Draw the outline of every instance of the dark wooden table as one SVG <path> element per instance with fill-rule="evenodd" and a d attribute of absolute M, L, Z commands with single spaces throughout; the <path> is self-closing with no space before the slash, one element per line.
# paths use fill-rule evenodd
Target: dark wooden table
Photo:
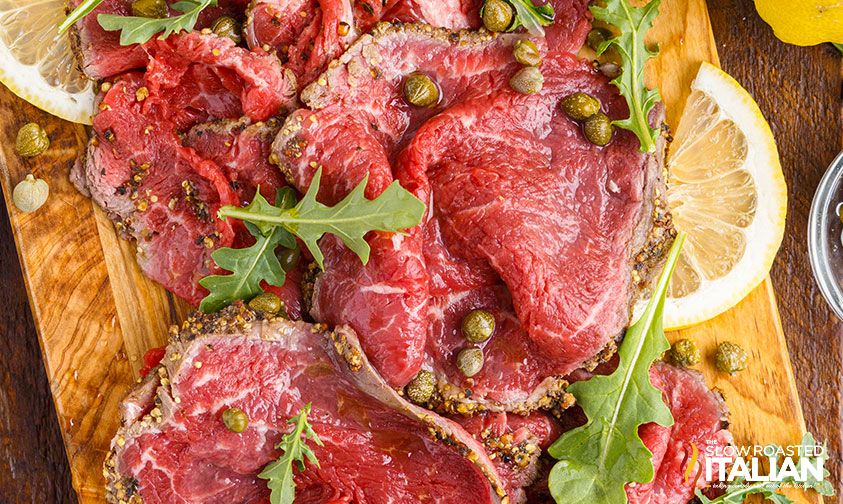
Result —
<path fill-rule="evenodd" d="M 771 29 L 756 15 L 752 0 L 709 0 L 709 10 L 723 68 L 751 91 L 766 116 L 777 139 L 790 196 L 785 240 L 772 272 L 780 313 L 809 430 L 829 443 L 832 459 L 828 465 L 839 494 L 843 475 L 841 427 L 841 404 L 843 340 L 843 324 L 830 313 L 813 281 L 806 246 L 806 230 L 811 198 L 824 170 L 843 145 L 843 65 L 840 53 L 829 45 L 802 48 L 781 43 L 773 35 Z M 75 502 L 67 461 L 13 240 L 4 204 L 0 204 L 0 305 L 7 311 L 0 319 L 0 503 L 25 502 Z M 825 502 L 838 502 L 835 497 Z"/>

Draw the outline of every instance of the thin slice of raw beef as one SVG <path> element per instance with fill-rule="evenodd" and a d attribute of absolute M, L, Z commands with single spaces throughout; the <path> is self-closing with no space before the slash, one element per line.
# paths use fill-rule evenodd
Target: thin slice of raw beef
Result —
<path fill-rule="evenodd" d="M 313 404 L 308 419 L 324 446 L 309 442 L 322 468 L 308 462 L 304 471 L 294 470 L 296 503 L 353 502 L 360 504 L 408 502 L 454 503 L 499 503 L 507 499 L 502 480 L 481 443 L 454 422 L 408 403 L 384 382 L 368 363 L 352 330 L 343 327 L 335 330 L 277 318 L 262 319 L 239 303 L 215 315 L 193 315 L 174 336 L 159 367 L 153 369 L 148 378 L 133 389 L 121 404 L 122 422 L 105 463 L 109 501 L 115 503 L 139 496 L 144 503 L 258 502 L 269 497 L 266 481 L 256 478 L 260 470 L 283 453 L 274 447 L 292 427 L 286 422 L 308 404 Z M 247 429 L 239 435 L 228 430 L 220 417 L 229 407 L 243 410 L 250 421 Z"/>
<path fill-rule="evenodd" d="M 367 198 L 374 198 L 394 180 L 390 163 L 422 122 L 462 99 L 485 95 L 504 84 L 518 66 L 510 54 L 516 37 L 467 32 L 458 33 L 419 24 L 380 24 L 371 33 L 364 36 L 316 81 L 302 92 L 302 100 L 311 108 L 298 110 L 287 119 L 272 148 L 283 173 L 300 192 L 308 187 L 318 166 L 324 167 L 319 199 L 329 205 L 337 202 L 368 174 Z M 348 323 L 359 333 L 368 356 L 392 386 L 403 386 L 416 374 L 422 364 L 427 328 L 427 279 L 420 240 L 396 234 L 373 234 L 369 241 L 373 252 L 367 265 L 331 236 L 321 242 L 325 256 L 325 272 L 316 280 L 311 313 L 315 319 L 331 324 Z M 406 76 L 419 70 L 434 77 L 442 91 L 441 102 L 429 109 L 412 108 L 401 98 L 400 89 Z"/>
<path fill-rule="evenodd" d="M 653 366 L 662 381 L 664 396 L 674 418 L 674 425 L 669 428 L 669 439 L 663 448 L 664 435 L 657 432 L 651 433 L 648 443 L 648 434 L 642 431 L 649 426 L 643 426 L 639 434 L 654 454 L 654 465 L 657 474 L 649 487 L 631 489 L 627 491 L 631 504 L 670 504 L 690 501 L 694 496 L 695 489 L 702 489 L 716 482 L 705 477 L 706 457 L 713 453 L 726 454 L 723 449 L 734 441 L 728 429 L 728 411 L 725 402 L 719 392 L 709 390 L 702 374 L 697 371 L 677 367 L 659 362 Z M 686 474 L 695 447 L 699 456 L 695 467 Z"/>
<path fill-rule="evenodd" d="M 379 21 L 412 23 L 420 22 L 453 30 L 481 28 L 480 10 L 484 0 L 386 0 L 382 1 L 321 0 L 256 0 L 251 3 L 244 32 L 249 46 L 275 51 L 285 62 L 285 66 L 295 72 L 301 85 L 311 83 L 326 67 L 328 62 L 338 57 L 362 34 L 367 32 Z M 557 20 L 546 32 L 550 48 L 555 51 L 577 52 L 590 28 L 587 0 L 553 0 Z"/>
<path fill-rule="evenodd" d="M 427 270 L 437 272 L 430 279 L 430 292 L 440 310 L 431 309 L 432 332 L 428 347 L 436 369 L 444 369 L 450 382 L 505 403 L 521 398 L 544 378 L 564 375 L 583 365 L 623 333 L 628 323 L 631 306 L 646 282 L 649 253 L 638 257 L 654 233 L 654 215 L 665 212 L 654 203 L 663 190 L 661 157 L 638 153 L 638 140 L 628 131 L 618 130 L 609 146 L 599 148 L 587 141 L 579 125 L 564 114 L 559 103 L 574 92 L 585 92 L 601 99 L 604 113 L 615 119 L 627 115 L 625 101 L 591 65 L 566 54 L 553 54 L 541 65 L 545 81 L 542 92 L 525 96 L 506 88 L 489 96 L 461 102 L 426 122 L 401 154 L 394 168 L 401 183 L 424 201 L 430 201 L 436 225 L 426 224 L 423 235 Z M 456 368 L 454 356 L 468 345 L 459 330 L 461 319 L 475 308 L 494 312 L 500 324 L 496 333 L 482 345 L 487 363 L 479 374 L 467 380 Z M 469 283 L 463 270 L 482 271 L 491 267 L 507 288 L 495 294 L 487 283 L 489 272 Z M 660 226 L 654 234 L 666 242 L 670 237 Z M 664 243 L 657 247 L 657 257 L 665 250 Z"/>
<path fill-rule="evenodd" d="M 126 46 L 120 46 L 120 31 L 108 32 L 99 25 L 97 18 L 98 14 L 112 14 L 124 16 L 132 16 L 131 0 L 104 0 L 89 14 L 78 21 L 70 30 L 73 46 L 85 74 L 91 79 L 98 80 L 117 75 L 126 71 L 144 67 L 149 59 L 141 46 L 137 44 Z M 221 0 L 217 6 L 207 8 L 200 13 L 196 29 L 200 29 L 211 25 L 216 18 L 225 15 L 241 19 L 248 0 Z M 84 0 L 68 0 L 69 9 L 77 8 Z M 169 9 L 170 17 L 181 15 L 181 12 Z M 179 0 L 166 0 L 171 5 Z"/>
<path fill-rule="evenodd" d="M 269 201 L 274 201 L 276 189 L 286 186 L 283 177 L 275 165 L 269 163 L 268 158 L 272 141 L 280 129 L 280 120 L 272 118 L 265 122 L 252 122 L 247 116 L 240 119 L 225 119 L 197 125 L 190 129 L 183 141 L 184 146 L 192 148 L 203 158 L 215 162 L 222 170 L 241 202 L 249 202 L 253 200 L 257 187 L 260 186 L 263 196 Z M 260 285 L 264 290 L 276 294 L 284 304 L 286 314 L 293 320 L 301 320 L 302 312 L 301 281 L 307 265 L 308 256 L 301 259 L 295 269 L 287 272 L 286 281 L 282 287 L 271 286 L 264 282 Z M 234 244 L 236 248 L 252 246 L 254 239 L 249 233 L 239 233 Z"/>
<path fill-rule="evenodd" d="M 352 4 L 351 0 L 255 0 L 250 4 L 244 31 L 247 43 L 253 48 L 261 48 L 275 53 L 284 61 L 285 67 L 293 71 L 301 85 L 309 83 L 324 70 L 327 63 L 341 54 L 360 34 L 354 19 Z"/>
<path fill-rule="evenodd" d="M 488 413 L 469 417 L 455 416 L 454 420 L 476 439 L 480 441 L 493 462 L 503 481 L 509 497 L 515 501 L 528 501 L 524 489 L 532 484 L 539 475 L 541 454 L 562 432 L 557 422 L 547 414 L 540 412 L 535 412 L 526 417 L 510 413 Z"/>
<path fill-rule="evenodd" d="M 294 101 L 293 91 L 287 88 L 277 59 L 270 55 L 250 52 L 236 46 L 230 40 L 194 32 L 162 41 L 154 40 L 143 46 L 151 59 L 148 71 L 125 74 L 106 84 L 97 100 L 97 112 L 87 154 L 73 178 L 116 222 L 121 232 L 137 241 L 139 264 L 146 274 L 192 304 L 198 304 L 208 292 L 197 283 L 199 279 L 218 270 L 209 256 L 214 249 L 234 245 L 237 234 L 249 236 L 242 226 L 216 219 L 216 213 L 221 204 L 241 205 L 235 182 L 245 176 L 238 171 L 224 171 L 217 163 L 203 158 L 192 148 L 183 146 L 180 135 L 197 123 L 217 118 L 240 117 L 245 113 L 255 120 L 264 120 Z M 269 171 L 256 165 L 251 168 L 257 181 Z"/>
<path fill-rule="evenodd" d="M 326 267 L 315 283 L 311 314 L 319 321 L 351 324 L 360 334 L 366 350 L 391 385 L 402 385 L 419 368 L 419 348 L 426 348 L 429 368 L 434 371 L 445 403 L 476 410 L 521 411 L 567 403 L 560 377 L 585 364 L 597 364 L 596 356 L 622 334 L 628 321 L 630 307 L 661 257 L 671 237 L 663 201 L 655 202 L 663 191 L 661 146 L 653 156 L 639 153 L 635 136 L 621 130 L 607 147 L 596 147 L 586 140 L 579 126 L 561 112 L 560 101 L 578 90 L 599 97 L 610 118 L 624 117 L 628 110 L 614 87 L 588 64 L 562 52 L 548 56 L 542 68 L 546 82 L 540 94 L 525 96 L 512 91 L 507 82 L 519 67 L 511 54 L 514 37 L 470 32 L 451 32 L 426 26 L 382 24 L 361 39 L 301 95 L 309 110 L 301 109 L 290 116 L 272 147 L 282 170 L 296 187 L 306 188 L 317 167 L 323 166 L 322 201 L 335 202 L 368 174 L 367 197 L 374 197 L 395 178 L 430 206 L 424 223 L 407 236 L 371 237 L 372 248 L 382 252 L 366 265 L 334 240 L 326 240 Z M 480 307 L 499 315 L 500 329 L 483 345 L 486 361 L 482 372 L 468 380 L 456 368 L 454 357 L 466 344 L 458 329 L 463 315 Z M 401 96 L 404 78 L 417 71 L 430 76 L 441 89 L 441 101 L 429 108 L 410 107 Z M 372 314 L 369 306 L 388 307 L 387 313 Z"/>
<path fill-rule="evenodd" d="M 663 392 L 663 400 L 670 410 L 675 423 L 667 428 L 653 423 L 640 426 L 638 432 L 641 439 L 651 452 L 655 476 L 651 483 L 628 485 L 626 489 L 630 504 L 684 504 L 693 500 L 695 488 L 704 489 L 716 481 L 707 479 L 705 474 L 706 460 L 713 452 L 724 457 L 723 448 L 733 443 L 732 435 L 728 430 L 728 408 L 720 393 L 715 390 L 709 390 L 702 374 L 695 370 L 680 368 L 659 361 L 650 368 L 650 382 Z M 586 417 L 578 406 L 564 412 L 560 419 L 563 430 L 569 430 L 585 423 Z M 587 380 L 594 374 L 610 374 L 618 366 L 615 358 L 592 373 L 579 371 L 567 377 L 569 381 Z M 552 504 L 553 500 L 546 492 L 546 480 L 543 488 L 532 488 L 528 493 L 538 495 L 531 502 Z M 694 445 L 698 454 L 696 464 L 692 469 L 687 466 L 693 458 Z"/>

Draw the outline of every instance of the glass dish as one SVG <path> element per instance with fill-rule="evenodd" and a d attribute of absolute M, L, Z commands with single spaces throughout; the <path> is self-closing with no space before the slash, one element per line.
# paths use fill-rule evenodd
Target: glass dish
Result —
<path fill-rule="evenodd" d="M 838 318 L 843 319 L 843 225 L 840 215 L 843 210 L 843 152 L 841 152 L 830 165 L 822 179 L 813 198 L 808 225 L 808 247 L 811 264 L 816 281 L 825 299 Z"/>

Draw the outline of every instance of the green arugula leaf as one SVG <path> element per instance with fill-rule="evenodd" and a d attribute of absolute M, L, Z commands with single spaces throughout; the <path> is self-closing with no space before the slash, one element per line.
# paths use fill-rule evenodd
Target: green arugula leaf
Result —
<path fill-rule="evenodd" d="M 843 53 L 843 44 L 837 43 L 832 43 L 832 45 L 836 48 L 842 53 Z"/>
<path fill-rule="evenodd" d="M 700 489 L 696 489 L 696 495 L 702 504 L 742 504 L 749 495 L 758 494 L 776 504 L 790 504 L 794 502 L 783 494 L 777 493 L 779 489 L 788 484 L 798 485 L 813 489 L 818 493 L 825 496 L 835 495 L 833 487 L 827 479 L 829 472 L 823 468 L 823 479 L 819 480 L 811 473 L 807 471 L 807 482 L 798 482 L 795 477 L 789 475 L 779 481 L 751 482 L 747 483 L 743 477 L 737 478 L 728 485 L 724 493 L 713 500 L 706 497 Z M 825 443 L 823 453 L 818 457 L 800 456 L 795 466 L 797 473 L 801 474 L 804 466 L 810 461 L 820 459 L 824 461 L 828 459 L 828 454 Z M 812 452 L 815 447 L 819 446 L 811 433 L 806 433 L 801 440 L 802 453 Z M 777 455 L 768 456 L 771 465 L 777 463 Z M 779 448 L 775 445 L 767 445 L 774 452 Z"/>
<path fill-rule="evenodd" d="M 107 31 L 114 31 L 121 30 L 120 44 L 124 46 L 146 42 L 158 33 L 162 32 L 158 39 L 165 39 L 171 34 L 183 31 L 192 31 L 196 24 L 200 12 L 208 7 L 217 5 L 217 0 L 182 0 L 171 5 L 171 8 L 183 13 L 183 15 L 165 18 L 153 18 L 104 14 L 99 14 L 97 18 L 100 25 Z"/>
<path fill-rule="evenodd" d="M 637 8 L 630 5 L 627 0 L 606 0 L 606 7 L 594 6 L 590 7 L 595 19 L 602 21 L 614 27 L 620 32 L 618 36 L 602 43 L 597 52 L 599 56 L 610 46 L 615 47 L 622 59 L 622 73 L 612 81 L 626 100 L 631 114 L 628 119 L 613 122 L 617 126 L 635 133 L 639 140 L 641 152 L 651 152 L 655 150 L 655 143 L 660 134 L 660 130 L 650 126 L 648 120 L 649 114 L 653 107 L 661 98 L 658 88 L 650 90 L 646 88 L 644 71 L 647 60 L 658 55 L 658 51 L 651 51 L 644 43 L 644 37 L 658 13 L 660 0 L 652 0 L 645 6 Z"/>
<path fill-rule="evenodd" d="M 104 0 L 85 0 L 69 14 L 58 27 L 58 33 L 62 34 L 72 25 L 78 20 L 86 16 L 96 8 Z"/>
<path fill-rule="evenodd" d="M 608 376 L 596 375 L 589 380 L 572 384 L 569 389 L 589 419 L 586 424 L 563 434 L 548 450 L 551 455 L 559 460 L 551 470 L 548 486 L 557 504 L 578 503 L 622 504 L 628 502 L 624 486 L 631 482 L 647 483 L 653 480 L 652 454 L 640 439 L 638 429 L 640 425 L 652 422 L 665 426 L 673 425 L 673 417 L 663 400 L 661 391 L 651 384 L 649 376 L 650 365 L 670 347 L 663 331 L 662 320 L 667 287 L 686 235 L 681 232 L 674 243 L 657 285 L 642 317 L 628 329 L 619 351 L 620 361 L 617 370 Z"/>
<path fill-rule="evenodd" d="M 318 202 L 316 198 L 319 188 L 321 173 L 321 166 L 317 171 L 307 192 L 296 207 L 286 210 L 271 207 L 253 210 L 231 206 L 222 207 L 219 213 L 221 218 L 232 217 L 251 222 L 265 232 L 271 227 L 282 227 L 303 241 L 322 269 L 324 257 L 316 242 L 326 233 L 334 234 L 359 256 L 364 264 L 368 263 L 370 248 L 364 237 L 369 231 L 399 232 L 419 224 L 426 208 L 424 203 L 399 185 L 396 180 L 383 193 L 373 200 L 366 199 L 364 194 L 368 179 L 368 174 L 350 194 L 335 206 L 329 207 Z"/>
<path fill-rule="evenodd" d="M 294 462 L 300 472 L 305 470 L 304 458 L 319 468 L 319 463 L 310 447 L 306 444 L 307 440 L 311 440 L 319 446 L 324 446 L 308 421 L 307 416 L 311 409 L 310 403 L 302 407 L 300 414 L 288 420 L 287 423 L 296 425 L 290 433 L 284 435 L 280 443 L 274 448 L 285 450 L 279 459 L 267 465 L 257 477 L 268 480 L 267 486 L 271 490 L 270 499 L 271 504 L 292 504 L 295 496 L 295 483 L 293 479 L 293 468 Z"/>
<path fill-rule="evenodd" d="M 229 275 L 212 275 L 201 279 L 199 283 L 210 291 L 200 304 L 199 308 L 207 313 L 216 312 L 238 299 L 250 299 L 263 291 L 259 285 L 264 280 L 270 285 L 281 286 L 285 283 L 286 273 L 274 252 L 279 245 L 293 249 L 296 245 L 294 237 L 283 228 L 277 227 L 262 228 L 246 221 L 245 226 L 256 239 L 256 243 L 251 247 L 243 249 L 221 248 L 213 252 L 211 257 L 219 267 L 233 273 Z M 268 208 L 277 209 L 288 209 L 295 205 L 295 191 L 288 187 L 277 191 L 276 200 L 277 207 L 270 204 L 261 196 L 259 187 L 252 203 L 243 210 L 259 212 L 264 211 Z"/>

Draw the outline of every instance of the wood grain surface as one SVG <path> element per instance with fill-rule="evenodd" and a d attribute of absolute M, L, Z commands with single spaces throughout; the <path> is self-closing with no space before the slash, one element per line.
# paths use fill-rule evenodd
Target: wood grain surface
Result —
<path fill-rule="evenodd" d="M 41 266 L 20 272 L 6 216 L 0 210 L 0 301 L 11 309 L 0 323 L 0 502 L 72 502 L 75 497 L 70 486 L 70 472 L 60 439 L 92 439 L 68 453 L 78 484 L 97 480 L 101 460 L 91 446 L 103 446 L 113 431 L 114 418 L 103 406 L 114 402 L 138 368 L 140 351 L 164 339 L 160 327 L 183 316 L 183 306 L 147 282 L 127 258 L 131 258 L 131 247 L 115 239 L 109 223 L 55 174 L 67 170 L 74 154 L 79 130 L 53 120 L 0 89 L 3 138 L 13 138 L 12 121 L 34 120 L 64 129 L 50 132 L 53 139 L 64 139 L 51 152 L 46 176 L 66 207 L 67 217 L 40 222 L 37 214 L 22 220 L 20 228 L 36 236 L 25 244 L 49 258 Z M 784 328 L 793 359 L 797 386 L 804 400 L 809 429 L 831 442 L 834 480 L 840 489 L 840 396 L 841 324 L 830 316 L 812 280 L 805 250 L 805 230 L 811 197 L 823 170 L 841 145 L 841 57 L 830 47 L 799 48 L 779 43 L 754 12 L 751 1 L 709 0 L 709 10 L 724 69 L 738 79 L 757 99 L 778 140 L 791 195 L 786 239 L 773 271 Z M 748 393 L 759 399 L 758 422 L 763 421 L 772 436 L 793 436 L 788 432 L 799 420 L 800 412 L 765 388 L 770 384 L 789 381 L 787 363 L 766 362 L 764 369 L 771 373 L 749 391 L 736 390 L 743 382 L 724 381 L 727 398 Z M 46 376 L 22 284 L 22 280 L 57 278 L 74 286 L 73 296 L 98 317 L 95 321 L 64 310 L 61 292 L 49 291 L 33 297 L 35 320 L 64 335 L 67 350 L 46 360 Z M 734 334 L 775 334 L 777 327 L 760 325 L 739 314 L 744 308 L 751 314 L 758 303 L 770 304 L 771 289 L 768 281 L 727 317 L 735 317 Z M 100 261 L 73 261 L 73 248 L 78 239 L 98 241 L 105 252 Z M 62 244 L 38 242 L 36 229 L 73 229 Z M 89 390 L 93 394 L 78 393 L 59 406 L 62 421 L 56 423 L 49 392 Z M 96 342 L 72 337 L 81 330 L 81 324 L 99 324 Z M 96 272 L 104 267 L 124 269 L 119 282 Z M 693 332 L 709 346 L 722 332 L 705 337 L 706 325 Z M 682 15 L 695 23 L 707 12 L 698 8 Z M 112 343 L 128 336 L 135 343 L 131 347 Z M 81 219 L 91 223 L 80 232 L 72 219 Z M 81 368 L 97 371 L 79 382 Z M 57 369 L 67 370 L 61 377 L 54 374 Z M 54 377 L 52 387 L 47 383 L 47 375 Z M 672 93 L 664 82 L 666 97 Z M 150 313 L 159 313 L 148 323 Z"/>

